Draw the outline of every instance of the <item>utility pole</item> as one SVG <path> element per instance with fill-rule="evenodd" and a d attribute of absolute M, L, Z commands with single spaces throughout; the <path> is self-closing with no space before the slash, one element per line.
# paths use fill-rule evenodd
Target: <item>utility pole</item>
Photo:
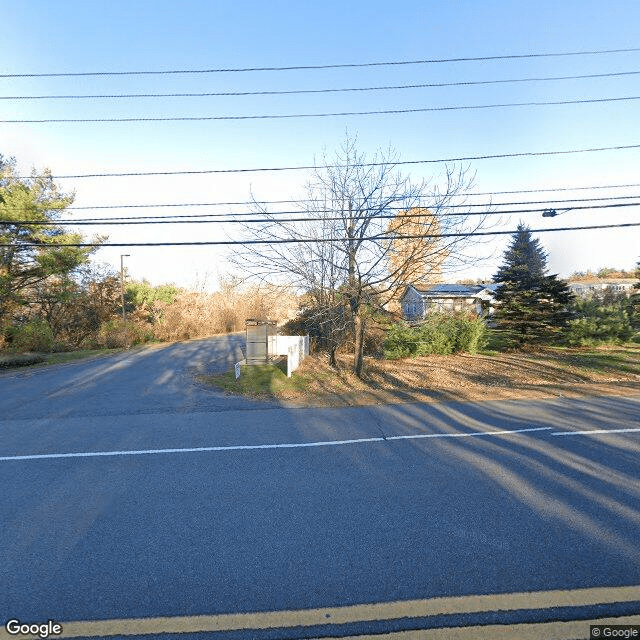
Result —
<path fill-rule="evenodd" d="M 121 278 L 121 293 L 122 313 L 122 317 L 124 322 L 126 319 L 125 313 L 124 292 L 124 272 L 123 257 L 130 257 L 130 254 L 121 254 L 121 268 L 120 272 Z"/>

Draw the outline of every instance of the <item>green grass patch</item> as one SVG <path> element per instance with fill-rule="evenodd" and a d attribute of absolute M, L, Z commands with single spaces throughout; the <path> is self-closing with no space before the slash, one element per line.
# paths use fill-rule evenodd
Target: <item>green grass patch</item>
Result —
<path fill-rule="evenodd" d="M 97 349 L 95 350 L 83 350 L 68 352 L 45 354 L 45 364 L 49 365 L 52 364 L 59 364 L 81 359 L 97 355 L 107 355 L 123 351 L 125 349 Z"/>
<path fill-rule="evenodd" d="M 485 347 L 479 352 L 485 355 L 495 355 L 508 349 L 514 342 L 514 337 L 512 332 L 503 329 L 489 328 L 486 335 L 487 339 Z"/>
<path fill-rule="evenodd" d="M 270 397 L 275 397 L 280 394 L 289 391 L 303 392 L 311 382 L 318 379 L 318 375 L 293 373 L 291 378 L 286 377 L 286 361 L 283 363 L 264 365 L 242 365 L 240 377 L 236 380 L 234 369 L 224 374 L 201 376 L 201 379 L 204 383 L 231 393 L 251 396 Z"/>
<path fill-rule="evenodd" d="M 569 371 L 586 373 L 609 374 L 635 374 L 640 375 L 640 345 L 632 343 L 614 346 L 585 348 L 580 349 L 563 347 L 549 347 L 545 349 L 545 353 L 538 358 L 533 354 L 528 355 L 530 359 L 537 360 L 552 358 L 554 364 Z"/>

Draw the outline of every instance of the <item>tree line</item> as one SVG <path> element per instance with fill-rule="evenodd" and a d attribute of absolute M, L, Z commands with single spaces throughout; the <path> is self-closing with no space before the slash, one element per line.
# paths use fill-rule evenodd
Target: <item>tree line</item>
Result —
<path fill-rule="evenodd" d="M 285 317 L 293 301 L 285 288 L 262 284 L 245 285 L 238 277 L 221 276 L 218 292 L 190 291 L 171 285 L 152 286 L 147 282 L 126 282 L 123 319 L 120 276 L 111 267 L 91 261 L 97 247 L 69 247 L 60 245 L 83 242 L 81 234 L 69 232 L 55 222 L 73 201 L 73 195 L 60 192 L 48 171 L 25 178 L 17 177 L 15 159 L 0 157 L 0 349 L 16 351 L 42 351 L 124 347 L 152 340 L 179 340 L 241 330 L 247 317 Z M 102 243 L 106 238 L 95 237 L 91 242 Z"/>
<path fill-rule="evenodd" d="M 15 160 L 0 157 L 0 347 L 21 350 L 67 349 L 126 346 L 151 340 L 180 340 L 243 329 L 245 317 L 282 319 L 299 306 L 299 314 L 288 330 L 311 334 L 316 344 L 326 350 L 333 365 L 339 348 L 352 350 L 354 373 L 363 376 L 364 354 L 380 329 L 399 319 L 399 299 L 407 284 L 425 286 L 441 280 L 444 267 L 451 269 L 478 259 L 467 250 L 478 247 L 478 231 L 488 228 L 488 211 L 479 212 L 464 206 L 475 179 L 467 167 L 447 167 L 441 179 L 414 181 L 398 171 L 397 154 L 391 149 L 369 157 L 358 151 L 356 139 L 348 136 L 334 157 L 322 156 L 299 204 L 300 218 L 288 219 L 255 201 L 262 223 L 245 224 L 243 236 L 252 241 L 229 257 L 244 277 L 223 277 L 217 293 L 187 291 L 171 285 L 151 286 L 147 281 L 127 283 L 123 318 L 118 273 L 91 260 L 96 247 L 63 247 L 83 239 L 55 222 L 73 200 L 73 195 L 60 192 L 47 171 L 26 179 L 17 177 Z M 546 252 L 521 223 L 493 280 L 499 284 L 494 321 L 508 335 L 515 346 L 570 338 L 577 344 L 598 337 L 629 338 L 638 328 L 638 295 L 629 301 L 576 301 L 564 281 L 548 273 Z M 451 335 L 442 340 L 433 325 L 422 332 L 443 349 L 463 344 L 458 333 L 467 333 L 474 348 L 483 342 L 477 325 L 442 322 Z M 410 333 L 395 331 L 396 339 Z"/>

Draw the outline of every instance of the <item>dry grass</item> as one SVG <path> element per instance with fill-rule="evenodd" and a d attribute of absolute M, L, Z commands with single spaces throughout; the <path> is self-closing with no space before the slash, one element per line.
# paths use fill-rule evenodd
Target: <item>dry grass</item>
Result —
<path fill-rule="evenodd" d="M 587 395 L 640 394 L 640 345 L 585 350 L 547 349 L 543 352 L 522 354 L 474 355 L 465 354 L 442 356 L 432 356 L 392 361 L 366 359 L 366 377 L 361 381 L 350 370 L 350 358 L 340 355 L 338 371 L 329 368 L 324 354 L 307 357 L 290 382 L 278 372 L 265 384 L 263 374 L 261 387 L 252 385 L 248 377 L 243 385 L 236 382 L 232 374 L 208 378 L 207 382 L 228 392 L 275 400 L 301 406 L 344 406 L 416 401 L 453 401 L 559 397 L 577 397 Z"/>
<path fill-rule="evenodd" d="M 199 292 L 180 292 L 172 304 L 156 301 L 152 310 L 156 320 L 150 328 L 154 338 L 163 341 L 171 341 L 191 339 L 232 332 L 244 329 L 246 317 L 269 318 L 281 321 L 289 317 L 297 309 L 297 300 L 286 288 L 267 285 L 243 286 L 239 281 L 228 279 L 221 279 L 221 291 L 213 293 Z"/>

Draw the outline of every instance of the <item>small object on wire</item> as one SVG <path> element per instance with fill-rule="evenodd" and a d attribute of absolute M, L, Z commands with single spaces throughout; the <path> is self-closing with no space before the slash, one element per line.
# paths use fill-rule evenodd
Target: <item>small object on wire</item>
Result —
<path fill-rule="evenodd" d="M 547 209 L 542 213 L 542 217 L 554 217 L 557 215 L 557 211 L 554 209 Z"/>

